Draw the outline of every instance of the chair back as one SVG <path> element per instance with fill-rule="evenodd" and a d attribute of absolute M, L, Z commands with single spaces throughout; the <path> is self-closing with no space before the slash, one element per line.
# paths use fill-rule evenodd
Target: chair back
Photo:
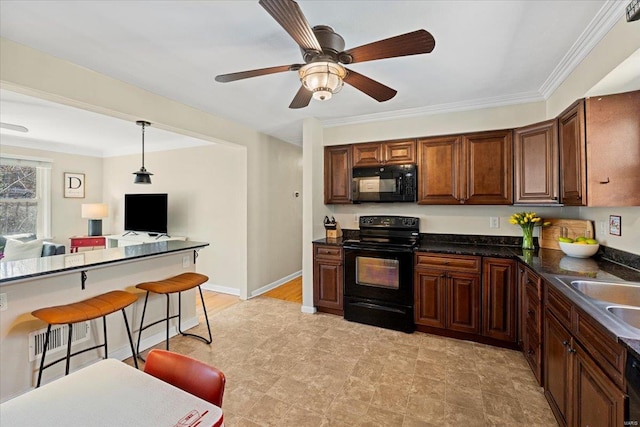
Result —
<path fill-rule="evenodd" d="M 178 353 L 158 349 L 154 349 L 149 352 L 144 368 L 144 372 L 213 404 L 221 408 L 226 379 L 223 373 L 216 368 L 200 361 Z"/>

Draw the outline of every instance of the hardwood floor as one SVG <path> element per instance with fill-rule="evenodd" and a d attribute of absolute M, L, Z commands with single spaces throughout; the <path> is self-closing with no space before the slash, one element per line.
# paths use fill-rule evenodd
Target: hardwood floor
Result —
<path fill-rule="evenodd" d="M 262 295 L 263 296 L 292 302 L 296 302 L 302 304 L 302 275 L 276 288 L 269 291 Z"/>

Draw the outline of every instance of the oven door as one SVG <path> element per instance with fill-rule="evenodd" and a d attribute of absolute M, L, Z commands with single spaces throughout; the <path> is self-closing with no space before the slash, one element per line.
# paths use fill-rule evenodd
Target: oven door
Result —
<path fill-rule="evenodd" d="M 373 300 L 394 304 L 409 306 L 413 306 L 413 253 L 411 249 L 381 248 L 365 248 L 345 247 L 344 296 Z"/>

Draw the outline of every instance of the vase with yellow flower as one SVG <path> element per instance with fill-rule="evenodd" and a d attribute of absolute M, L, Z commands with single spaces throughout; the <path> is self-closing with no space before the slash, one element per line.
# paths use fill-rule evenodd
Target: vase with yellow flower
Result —
<path fill-rule="evenodd" d="M 542 223 L 542 219 L 534 212 L 520 212 L 512 214 L 509 220 L 510 223 L 516 225 L 520 225 L 523 233 L 522 248 L 524 250 L 534 250 L 533 235 L 534 227 L 539 226 L 548 225 Z"/>

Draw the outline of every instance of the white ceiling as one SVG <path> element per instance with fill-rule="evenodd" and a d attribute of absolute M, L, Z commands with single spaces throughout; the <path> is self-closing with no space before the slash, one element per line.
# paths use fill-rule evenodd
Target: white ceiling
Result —
<path fill-rule="evenodd" d="M 356 1 L 297 1 L 311 25 L 330 25 L 346 40 L 346 49 L 422 28 L 434 35 L 437 47 L 429 54 L 352 64 L 350 68 L 397 90 L 397 96 L 382 104 L 347 85 L 328 102 L 312 101 L 308 108 L 293 111 L 287 107 L 300 86 L 296 73 L 281 73 L 228 83 L 214 82 L 217 74 L 302 62 L 299 47 L 256 1 L 55 1 L 1 0 L 0 29 L 1 36 L 213 114 L 236 121 L 289 142 L 301 144 L 303 118 L 316 117 L 328 126 L 377 118 L 512 104 L 546 99 L 599 40 L 623 15 L 627 1 L 598 0 Z M 3 137 L 10 132 L 16 138 L 45 138 L 59 144 L 77 143 L 99 155 L 112 155 L 139 150 L 139 128 L 134 124 L 4 91 L 0 92 L 0 120 L 29 127 L 28 135 L 2 130 Z M 148 146 L 158 142 L 151 127 L 148 134 Z M 115 146 L 115 140 L 132 146 Z"/>

